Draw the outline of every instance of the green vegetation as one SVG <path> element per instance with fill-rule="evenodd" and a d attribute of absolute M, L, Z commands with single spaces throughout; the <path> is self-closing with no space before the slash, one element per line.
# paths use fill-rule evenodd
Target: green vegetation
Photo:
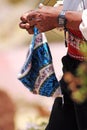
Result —
<path fill-rule="evenodd" d="M 85 58 L 84 62 L 81 63 L 77 69 L 76 74 L 76 76 L 75 76 L 70 73 L 66 73 L 64 77 L 66 82 L 68 83 L 68 88 L 72 93 L 71 92 L 71 97 L 74 101 L 78 103 L 83 103 L 86 99 L 87 101 L 87 43 L 85 42 L 83 42 L 83 45 L 82 43 L 80 47 L 82 54 L 83 52 L 83 54 Z"/>

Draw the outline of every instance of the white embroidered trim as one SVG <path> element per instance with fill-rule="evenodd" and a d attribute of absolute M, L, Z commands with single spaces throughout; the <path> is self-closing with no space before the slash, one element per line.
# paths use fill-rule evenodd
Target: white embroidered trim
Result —
<path fill-rule="evenodd" d="M 40 69 L 40 74 L 37 78 L 35 84 L 35 90 L 34 88 L 35 93 L 37 93 L 38 95 L 40 87 L 43 83 L 50 75 L 54 73 L 54 71 L 53 64 L 49 64 L 49 65 L 45 67 L 41 70 Z M 52 97 L 56 98 L 57 97 L 63 97 L 60 86 L 58 86 L 58 88 L 53 92 Z"/>
<path fill-rule="evenodd" d="M 68 52 L 69 56 L 70 56 L 78 60 L 83 61 L 87 59 L 87 57 L 74 55 Z"/>
<path fill-rule="evenodd" d="M 40 70 L 40 73 L 36 80 L 35 85 L 36 91 L 38 87 L 38 91 L 40 87 L 43 83 L 50 75 L 54 73 L 54 69 L 52 64 L 49 64 L 49 65 Z"/>

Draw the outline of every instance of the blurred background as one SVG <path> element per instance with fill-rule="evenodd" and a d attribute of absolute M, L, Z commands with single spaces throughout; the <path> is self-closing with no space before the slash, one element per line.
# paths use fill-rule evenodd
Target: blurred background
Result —
<path fill-rule="evenodd" d="M 43 97 L 38 95 L 34 95 L 30 93 L 28 89 L 24 87 L 22 83 L 17 79 L 17 75 L 19 72 L 25 60 L 26 55 L 27 53 L 28 47 L 32 38 L 32 35 L 29 35 L 26 31 L 19 28 L 20 18 L 21 15 L 28 10 L 36 8 L 41 1 L 39 0 L 4 0 L 0 0 L 0 129 L 7 130 L 43 130 L 47 123 L 49 118 L 50 113 L 54 99 L 52 98 Z M 63 43 L 62 43 L 64 38 L 63 36 L 63 32 L 59 31 L 56 29 L 46 33 L 47 38 L 52 54 L 54 67 L 57 78 L 60 79 L 62 75 L 62 71 L 61 58 L 65 53 L 66 49 Z M 56 1 L 55 0 L 51 0 L 49 5 L 53 5 Z"/>

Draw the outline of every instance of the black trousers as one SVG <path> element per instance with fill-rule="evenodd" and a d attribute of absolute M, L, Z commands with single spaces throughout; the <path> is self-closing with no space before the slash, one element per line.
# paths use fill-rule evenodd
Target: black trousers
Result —
<path fill-rule="evenodd" d="M 60 97 L 56 98 L 53 105 L 52 111 L 50 117 L 49 122 L 45 130 L 87 130 L 87 102 L 85 102 L 82 104 L 77 104 L 71 100 L 70 95 L 70 93 L 67 88 L 67 84 L 64 82 L 63 77 L 60 81 L 61 87 L 64 97 L 64 105 L 62 102 L 62 98 Z M 78 66 L 81 62 L 72 58 L 68 55 L 67 55 L 62 58 L 63 68 L 63 72 L 66 73 L 64 72 L 69 71 L 74 74 L 75 74 L 75 71 Z"/>

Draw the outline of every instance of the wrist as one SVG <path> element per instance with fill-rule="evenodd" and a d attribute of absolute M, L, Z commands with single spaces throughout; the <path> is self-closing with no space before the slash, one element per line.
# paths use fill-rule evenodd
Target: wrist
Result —
<path fill-rule="evenodd" d="M 67 18 L 66 20 L 65 13 L 67 12 L 62 10 L 58 16 L 57 21 L 58 19 L 58 27 L 65 28 L 66 28 Z"/>

